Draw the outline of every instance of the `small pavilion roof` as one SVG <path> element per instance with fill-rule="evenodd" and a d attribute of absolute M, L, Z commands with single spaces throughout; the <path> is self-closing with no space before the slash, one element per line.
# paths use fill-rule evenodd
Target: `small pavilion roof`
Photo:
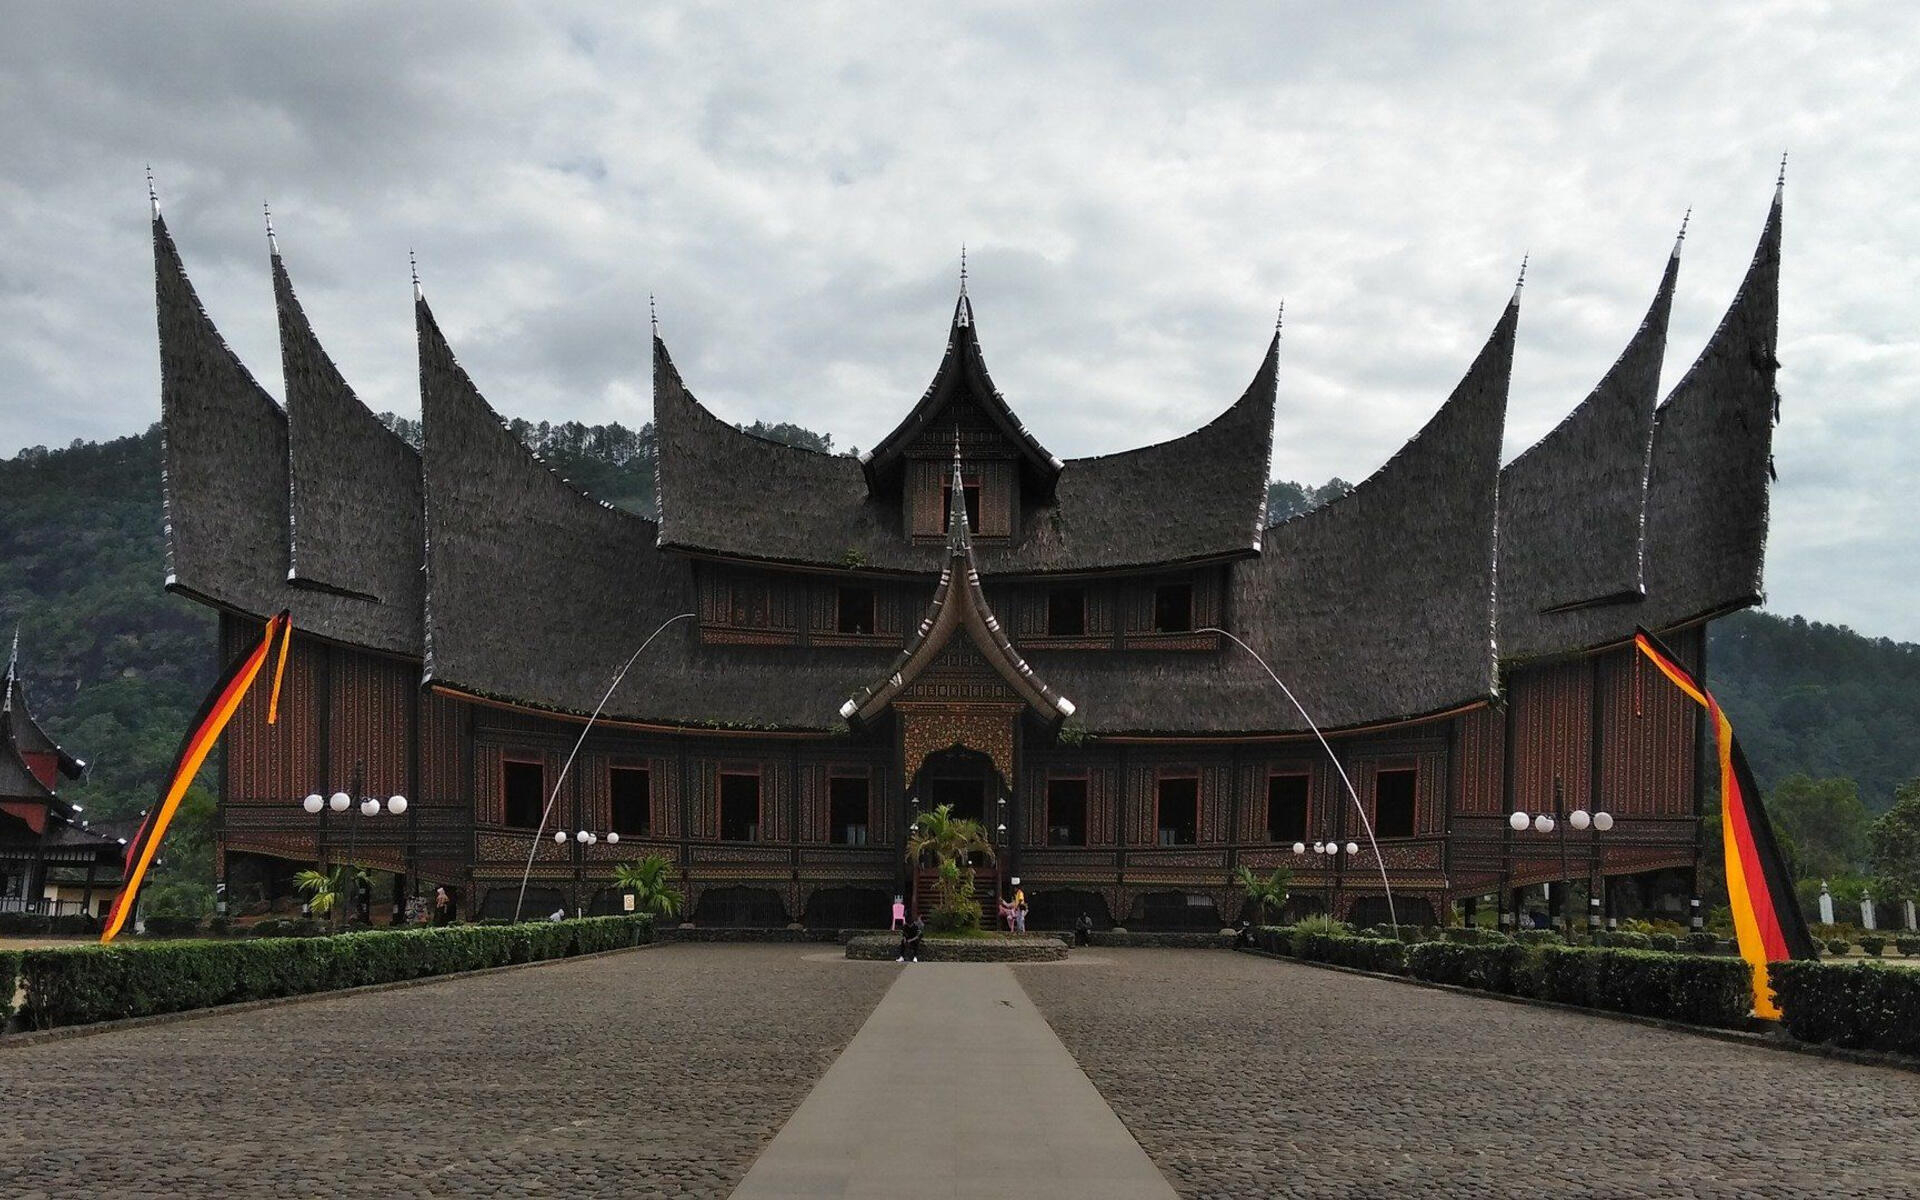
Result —
<path fill-rule="evenodd" d="M 0 710 L 4 711 L 6 740 L 15 749 L 16 755 L 41 754 L 53 756 L 59 774 L 69 779 L 80 779 L 85 772 L 86 763 L 61 748 L 38 722 L 28 705 L 24 683 L 19 670 L 19 635 L 16 629 L 5 675 L 4 690 L 0 695 Z"/>

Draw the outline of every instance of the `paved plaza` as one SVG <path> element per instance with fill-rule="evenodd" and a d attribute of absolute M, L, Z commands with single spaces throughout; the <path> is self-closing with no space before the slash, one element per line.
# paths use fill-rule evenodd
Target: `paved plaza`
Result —
<path fill-rule="evenodd" d="M 1920 1195 L 1920 1076 L 1215 951 L 1080 951 L 1067 964 L 1018 965 L 849 963 L 822 946 L 670 945 L 633 953 L 0 1049 L 0 1076 L 17 1119 L 0 1123 L 0 1195 L 436 1195 L 698 1197 L 807 1195 L 1069 1197 L 1079 1161 L 1108 1174 L 1110 1194 L 1206 1196 L 1667 1196 Z"/>

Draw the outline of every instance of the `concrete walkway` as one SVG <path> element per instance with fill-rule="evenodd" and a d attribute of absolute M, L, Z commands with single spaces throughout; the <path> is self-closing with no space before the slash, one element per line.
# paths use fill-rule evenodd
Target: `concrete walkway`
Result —
<path fill-rule="evenodd" d="M 750 1170 L 735 1195 L 736 1200 L 775 1197 L 909 1198 L 914 1197 L 1045 1197 L 1049 1200 L 1166 1200 L 1176 1194 L 1074 1060 L 1004 964 L 909 964 L 853 1039 Z"/>

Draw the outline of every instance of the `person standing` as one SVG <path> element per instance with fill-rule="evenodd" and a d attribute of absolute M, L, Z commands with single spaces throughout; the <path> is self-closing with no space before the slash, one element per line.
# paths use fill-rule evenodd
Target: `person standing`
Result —
<path fill-rule="evenodd" d="M 1025 933 L 1028 905 L 1024 892 L 1020 885 L 1020 880 L 1016 876 L 1012 881 L 1015 888 L 1012 901 L 1014 913 L 1014 932 Z"/>
<path fill-rule="evenodd" d="M 452 902 L 445 885 L 436 887 L 433 903 L 432 921 L 435 926 L 446 926 L 452 923 Z"/>

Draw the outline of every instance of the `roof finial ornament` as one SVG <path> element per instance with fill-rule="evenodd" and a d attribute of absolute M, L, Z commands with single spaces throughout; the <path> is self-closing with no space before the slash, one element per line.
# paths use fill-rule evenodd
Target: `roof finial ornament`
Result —
<path fill-rule="evenodd" d="M 1520 268 L 1511 303 L 1515 304 L 1519 302 L 1524 284 L 1526 272 L 1530 256 L 1523 253 L 1523 260 Z"/>
<path fill-rule="evenodd" d="M 1691 207 L 1690 205 L 1683 215 L 1683 219 L 1670 257 L 1679 258 L 1690 221 Z"/>
<path fill-rule="evenodd" d="M 150 163 L 146 168 L 146 180 L 149 194 L 151 214 L 154 219 L 158 219 L 160 215 L 160 203 L 158 199 L 154 180 L 154 176 Z"/>
<path fill-rule="evenodd" d="M 1783 150 L 1780 162 L 1776 183 L 1776 194 L 1784 190 L 1785 174 L 1787 160 L 1787 151 Z"/>
<path fill-rule="evenodd" d="M 968 270 L 966 245 L 963 241 L 960 251 L 960 294 L 964 297 L 967 293 Z"/>
<path fill-rule="evenodd" d="M 416 302 L 424 299 L 423 289 L 417 267 L 417 260 L 414 250 L 409 248 L 409 262 L 412 285 Z"/>
<path fill-rule="evenodd" d="M 270 253 L 273 257 L 279 257 L 279 252 L 270 207 L 270 202 L 263 200 L 263 213 L 265 218 L 266 234 L 269 243 Z"/>
<path fill-rule="evenodd" d="M 1282 335 L 1284 324 L 1284 311 L 1285 303 L 1283 298 L 1279 305 L 1276 318 L 1275 336 L 1278 340 Z"/>
<path fill-rule="evenodd" d="M 0 697 L 0 711 L 10 711 L 12 698 L 13 685 L 17 675 L 17 666 L 19 647 L 19 626 L 16 622 L 6 674 L 4 697 Z"/>
<path fill-rule="evenodd" d="M 652 334 L 657 340 L 659 333 L 659 325 L 656 300 L 654 294 L 649 292 L 649 307 L 650 325 Z"/>

